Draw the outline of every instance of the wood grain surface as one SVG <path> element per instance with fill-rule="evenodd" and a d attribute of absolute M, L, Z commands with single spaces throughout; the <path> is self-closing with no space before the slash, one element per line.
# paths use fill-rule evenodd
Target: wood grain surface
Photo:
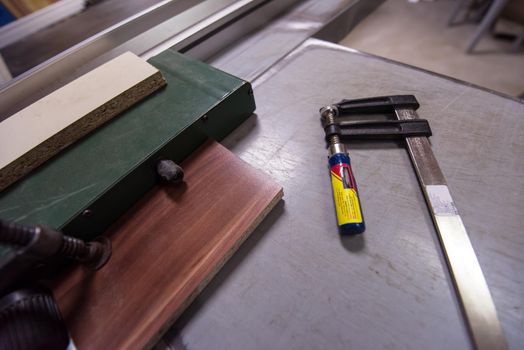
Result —
<path fill-rule="evenodd" d="M 37 101 L 0 123 L 0 191 L 28 173 L 65 148 L 166 84 L 166 82 L 158 69 L 130 52 L 126 52 Z"/>
<path fill-rule="evenodd" d="M 208 142 L 200 148 L 183 164 L 185 179 L 181 185 L 157 186 L 120 219 L 107 233 L 113 243 L 113 254 L 107 265 L 97 272 L 89 272 L 78 267 L 63 279 L 53 290 L 75 343 L 78 349 L 137 349 L 152 346 L 210 280 L 219 269 L 282 197 L 282 188 L 264 174 L 252 168 L 216 142 Z"/>

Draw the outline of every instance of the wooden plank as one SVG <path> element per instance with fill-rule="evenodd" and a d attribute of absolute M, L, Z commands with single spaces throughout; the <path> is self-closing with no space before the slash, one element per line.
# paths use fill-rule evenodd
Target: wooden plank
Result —
<path fill-rule="evenodd" d="M 113 255 L 107 265 L 98 271 L 89 273 L 79 267 L 54 288 L 54 292 L 74 341 L 78 349 L 136 349 L 152 346 L 217 272 L 240 245 L 282 197 L 282 188 L 262 173 L 252 168 L 216 142 L 207 142 L 182 164 L 186 174 L 184 183 L 176 186 L 158 186 L 151 191 L 107 232 L 113 243 Z"/>
<path fill-rule="evenodd" d="M 165 85 L 165 80 L 157 69 L 134 54 L 127 52 L 75 80 L 15 114 L 0 123 L 0 191 L 27 174 L 57 153 L 148 95 Z"/>

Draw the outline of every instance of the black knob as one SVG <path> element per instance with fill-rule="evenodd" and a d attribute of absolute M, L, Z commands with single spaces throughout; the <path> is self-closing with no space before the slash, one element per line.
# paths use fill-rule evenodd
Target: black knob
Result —
<path fill-rule="evenodd" d="M 69 343 L 69 335 L 57 305 L 51 293 L 39 288 L 33 288 L 18 290 L 11 292 L 0 299 L 0 349 L 10 350 L 13 349 L 21 350 L 30 349 L 66 349 Z"/>
<path fill-rule="evenodd" d="M 171 160 L 167 159 L 164 159 L 157 162 L 157 172 L 160 177 L 165 181 L 172 183 L 177 183 L 182 181 L 184 177 L 184 173 L 181 167 Z"/>

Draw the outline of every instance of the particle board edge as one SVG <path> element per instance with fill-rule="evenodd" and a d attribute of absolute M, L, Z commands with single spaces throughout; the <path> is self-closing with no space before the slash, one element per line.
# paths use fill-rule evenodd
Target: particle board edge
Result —
<path fill-rule="evenodd" d="M 102 125 L 115 117 L 122 112 L 164 86 L 166 82 L 160 71 L 152 66 L 151 67 L 155 72 L 139 82 L 118 94 L 93 110 L 85 114 L 56 133 L 10 162 L 0 169 L 0 192 L 41 165 L 58 153 Z M 146 61 L 142 62 L 149 65 Z M 20 137 L 20 135 L 14 135 Z"/>

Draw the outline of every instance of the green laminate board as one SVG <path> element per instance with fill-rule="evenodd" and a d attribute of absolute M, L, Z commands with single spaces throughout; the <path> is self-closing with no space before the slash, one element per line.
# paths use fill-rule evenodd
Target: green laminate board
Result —
<path fill-rule="evenodd" d="M 59 154 L 29 176 L 0 193 L 0 218 L 22 223 L 44 225 L 62 230 L 68 234 L 87 239 L 100 234 L 117 218 L 157 182 L 154 166 L 158 159 L 166 157 L 180 162 L 205 140 L 209 137 L 219 140 L 226 135 L 252 114 L 255 108 L 251 87 L 249 83 L 171 50 L 167 50 L 150 59 L 150 63 L 159 69 L 167 80 L 167 86 Z"/>

